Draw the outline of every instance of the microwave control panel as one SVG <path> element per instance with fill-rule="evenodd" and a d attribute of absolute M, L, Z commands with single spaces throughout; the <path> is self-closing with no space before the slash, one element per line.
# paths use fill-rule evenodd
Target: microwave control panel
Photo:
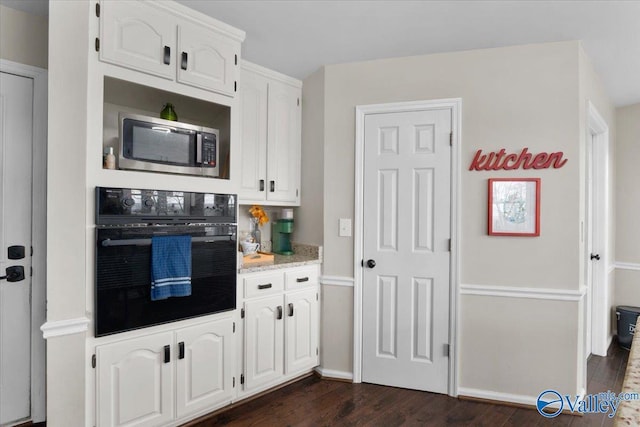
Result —
<path fill-rule="evenodd" d="M 202 133 L 202 165 L 205 167 L 216 167 L 217 163 L 217 146 L 216 135 L 211 133 Z"/>

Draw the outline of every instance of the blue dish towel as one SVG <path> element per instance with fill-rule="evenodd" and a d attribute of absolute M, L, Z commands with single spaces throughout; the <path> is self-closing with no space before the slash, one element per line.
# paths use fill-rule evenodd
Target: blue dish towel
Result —
<path fill-rule="evenodd" d="M 166 299 L 170 297 L 178 297 L 191 295 L 191 236 L 153 236 L 151 244 L 151 300 L 153 301 Z"/>

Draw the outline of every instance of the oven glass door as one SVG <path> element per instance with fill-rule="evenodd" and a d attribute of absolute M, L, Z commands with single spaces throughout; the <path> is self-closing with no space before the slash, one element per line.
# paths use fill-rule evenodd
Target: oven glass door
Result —
<path fill-rule="evenodd" d="M 96 297 L 95 311 L 96 337 L 208 314 L 236 309 L 236 257 L 237 249 L 235 225 L 195 226 L 102 227 L 97 228 Z M 151 275 L 151 237 L 155 235 L 188 235 L 192 235 L 192 292 L 190 296 L 170 298 L 152 302 L 150 293 Z"/>

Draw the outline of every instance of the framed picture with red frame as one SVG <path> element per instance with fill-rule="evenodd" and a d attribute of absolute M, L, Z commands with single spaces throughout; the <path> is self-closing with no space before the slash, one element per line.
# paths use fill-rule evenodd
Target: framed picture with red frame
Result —
<path fill-rule="evenodd" d="M 535 237 L 540 235 L 540 192 L 541 182 L 540 178 L 495 178 L 488 180 L 488 234 L 492 236 L 512 236 Z"/>

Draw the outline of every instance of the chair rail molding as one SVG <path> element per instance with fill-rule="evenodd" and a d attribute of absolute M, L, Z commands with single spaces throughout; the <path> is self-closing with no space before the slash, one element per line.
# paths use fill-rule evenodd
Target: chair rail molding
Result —
<path fill-rule="evenodd" d="M 47 322 L 41 326 L 41 330 L 43 333 L 43 338 L 46 339 L 55 337 L 87 332 L 90 319 L 83 317 L 78 318 Z"/>
<path fill-rule="evenodd" d="M 525 287 L 505 286 L 466 284 L 460 284 L 460 294 L 465 295 L 488 296 L 529 299 L 539 299 L 563 301 L 580 301 L 586 294 L 586 287 L 582 286 L 577 290 Z"/>
<path fill-rule="evenodd" d="M 640 263 L 636 263 L 620 262 L 616 261 L 614 265 L 615 269 L 626 270 L 636 271 L 640 271 Z"/>
<path fill-rule="evenodd" d="M 330 276 L 324 275 L 320 277 L 320 283 L 323 285 L 341 286 L 346 287 L 354 287 L 354 278 L 345 276 Z"/>

